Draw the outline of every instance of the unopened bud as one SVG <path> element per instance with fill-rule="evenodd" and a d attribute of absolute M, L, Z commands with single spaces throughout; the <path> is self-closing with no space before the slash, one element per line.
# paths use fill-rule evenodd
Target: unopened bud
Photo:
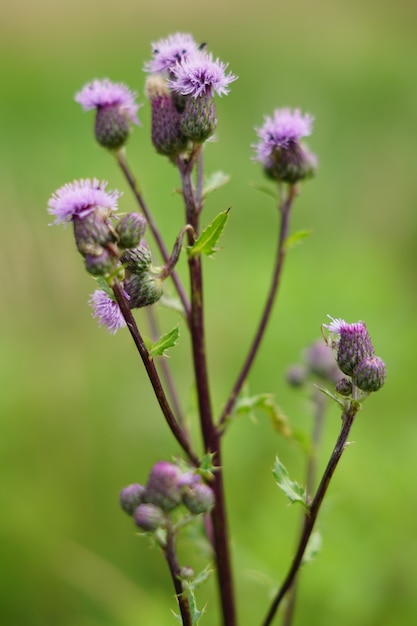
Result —
<path fill-rule="evenodd" d="M 153 504 L 149 504 L 143 503 L 138 506 L 133 513 L 133 517 L 136 525 L 144 531 L 154 531 L 161 527 L 165 527 L 166 521 L 165 516 L 161 508 Z"/>
<path fill-rule="evenodd" d="M 214 504 L 214 495 L 212 489 L 207 485 L 203 483 L 195 483 L 197 484 L 188 485 L 183 487 L 183 503 L 192 514 L 196 515 L 210 511 Z"/>
<path fill-rule="evenodd" d="M 379 390 L 384 384 L 386 376 L 386 368 L 384 362 L 378 357 L 373 356 L 363 359 L 357 366 L 353 377 L 353 381 L 356 386 L 363 391 L 368 392 L 374 392 Z"/>
<path fill-rule="evenodd" d="M 131 484 L 121 490 L 120 495 L 120 503 L 122 508 L 127 514 L 132 515 L 137 507 L 143 502 L 143 496 L 145 489 L 143 485 L 137 484 Z"/>
<path fill-rule="evenodd" d="M 80 217 L 74 216 L 72 220 L 75 239 L 78 251 L 84 256 L 88 254 L 99 255 L 101 252 L 100 248 L 111 242 L 116 240 L 115 234 L 112 226 L 109 220 L 109 210 L 98 208 L 85 217 Z"/>
<path fill-rule="evenodd" d="M 85 265 L 87 272 L 94 276 L 104 276 L 110 273 L 114 268 L 117 261 L 117 258 L 106 249 L 100 248 L 96 251 L 102 250 L 99 254 L 89 254 L 85 255 Z"/>
<path fill-rule="evenodd" d="M 124 287 L 130 298 L 129 302 L 129 306 L 131 309 L 140 308 L 151 305 L 159 301 L 163 294 L 162 280 L 151 272 L 144 272 L 140 274 L 133 274 L 124 282 Z"/>
<path fill-rule="evenodd" d="M 170 92 L 162 75 L 157 74 L 148 77 L 145 88 L 147 95 L 151 102 L 152 112 L 152 142 L 157 152 L 164 155 L 171 157 L 178 155 L 186 149 L 188 142 L 181 129 L 181 113 L 175 105 Z"/>
<path fill-rule="evenodd" d="M 149 249 L 146 245 L 140 245 L 133 249 L 126 249 L 120 259 L 130 273 L 135 274 L 141 274 L 148 271 L 151 265 L 152 261 L 151 253 Z"/>
<path fill-rule="evenodd" d="M 172 463 L 160 461 L 152 467 L 145 490 L 145 499 L 147 503 L 155 505 L 159 507 L 166 512 L 170 511 L 176 507 L 181 503 L 181 485 L 180 485 L 182 473 L 178 466 Z"/>
<path fill-rule="evenodd" d="M 352 393 L 352 383 L 349 379 L 342 377 L 336 384 L 335 388 L 338 393 L 343 396 L 350 396 Z"/>
<path fill-rule="evenodd" d="M 146 229 L 146 220 L 140 213 L 132 212 L 122 217 L 117 224 L 115 229 L 119 237 L 118 244 L 120 248 L 135 248 L 139 245 L 140 241 L 144 234 Z"/>

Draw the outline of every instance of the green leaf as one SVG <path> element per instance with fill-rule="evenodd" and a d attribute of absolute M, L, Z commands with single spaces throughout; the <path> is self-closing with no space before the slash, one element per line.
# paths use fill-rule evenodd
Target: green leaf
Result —
<path fill-rule="evenodd" d="M 229 209 L 217 215 L 214 219 L 200 235 L 197 239 L 194 244 L 189 250 L 189 254 L 190 258 L 203 254 L 210 256 L 214 254 L 217 250 L 216 245 L 226 225 L 228 218 L 230 209 Z"/>
<path fill-rule="evenodd" d="M 345 402 L 338 397 L 327 389 L 317 385 L 314 386 L 318 389 L 325 395 L 336 402 L 342 409 L 343 411 Z"/>
<path fill-rule="evenodd" d="M 308 508 L 305 489 L 295 482 L 290 479 L 288 472 L 284 465 L 276 458 L 273 470 L 274 477 L 279 487 L 293 504 L 297 502 Z"/>
<path fill-rule="evenodd" d="M 252 416 L 255 409 L 258 409 L 264 411 L 271 421 L 273 427 L 283 436 L 289 438 L 292 436 L 292 431 L 288 419 L 281 409 L 274 400 L 273 394 L 265 393 L 249 397 L 240 397 L 237 402 L 234 409 L 236 413 L 243 413 Z"/>
<path fill-rule="evenodd" d="M 310 236 L 311 232 L 310 230 L 301 230 L 287 237 L 287 238 L 284 243 L 284 246 L 286 250 L 288 250 L 298 245 L 305 239 Z"/>
<path fill-rule="evenodd" d="M 213 459 L 216 453 L 208 453 L 203 456 L 198 472 L 202 476 L 209 481 L 213 479 L 214 475 L 215 467 L 213 464 Z"/>
<path fill-rule="evenodd" d="M 179 324 L 175 328 L 165 334 L 157 341 L 153 344 L 149 350 L 150 356 L 164 356 L 167 349 L 174 347 L 177 343 L 179 335 Z"/>
<path fill-rule="evenodd" d="M 274 187 L 256 183 L 251 183 L 251 187 L 274 198 L 275 201 L 278 201 L 278 196 L 277 189 L 274 185 Z"/>
<path fill-rule="evenodd" d="M 231 176 L 220 171 L 217 171 L 210 175 L 206 180 L 204 185 L 202 195 L 204 199 L 209 193 L 217 190 L 227 184 L 230 180 Z"/>

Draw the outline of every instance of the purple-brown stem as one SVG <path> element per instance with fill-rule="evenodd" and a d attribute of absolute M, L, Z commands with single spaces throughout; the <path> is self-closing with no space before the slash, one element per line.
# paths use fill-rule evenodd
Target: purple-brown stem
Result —
<path fill-rule="evenodd" d="M 273 601 L 265 619 L 262 623 L 262 626 L 270 626 L 282 600 L 292 585 L 296 575 L 302 563 L 305 551 L 312 532 L 324 497 L 331 479 L 343 452 L 347 444 L 347 440 L 356 415 L 360 407 L 357 402 L 351 401 L 349 405 L 345 410 L 342 416 L 342 427 L 334 448 L 321 480 L 314 498 L 305 515 L 303 527 L 297 550 L 286 577 Z"/>
<path fill-rule="evenodd" d="M 170 526 L 168 525 L 166 543 L 163 547 L 163 551 L 169 568 L 175 591 L 180 611 L 183 626 L 192 626 L 192 618 L 189 604 L 187 596 L 184 593 L 182 582 L 180 577 L 181 571 L 177 558 L 175 548 L 175 536 L 174 532 Z"/>
<path fill-rule="evenodd" d="M 129 167 L 123 148 L 115 152 L 115 157 L 141 209 L 151 231 L 165 263 L 170 259 L 170 255 L 157 226 L 147 205 L 144 199 L 141 191 Z M 190 323 L 190 305 L 182 284 L 180 279 L 176 272 L 172 271 L 170 274 L 183 307 L 186 319 L 188 324 Z"/>
<path fill-rule="evenodd" d="M 241 390 L 244 383 L 253 364 L 270 318 L 279 286 L 286 254 L 286 249 L 285 244 L 289 230 L 289 222 L 291 207 L 295 196 L 296 190 L 295 185 L 290 185 L 287 198 L 282 203 L 280 207 L 280 212 L 281 218 L 280 222 L 275 265 L 269 292 L 259 325 L 245 361 L 238 376 L 221 415 L 218 425 L 219 429 L 223 429 L 227 418 L 232 412 L 238 395 Z"/>
<path fill-rule="evenodd" d="M 236 626 L 236 616 L 227 522 L 226 504 L 225 502 L 219 433 L 213 421 L 206 356 L 203 299 L 203 280 L 201 256 L 191 256 L 189 260 L 189 268 L 191 291 L 191 322 L 190 326 L 194 368 L 198 397 L 200 421 L 205 451 L 214 453 L 214 461 L 217 467 L 212 485 L 215 498 L 215 505 L 212 511 L 211 516 L 213 527 L 214 548 L 216 556 L 218 588 L 221 601 L 223 621 L 224 626 Z M 199 183 L 197 189 L 197 197 L 194 189 L 191 176 L 194 163 L 199 157 L 199 153 L 197 149 L 188 163 L 179 159 L 177 163 L 181 177 L 186 216 L 186 222 L 193 227 L 195 236 L 199 234 L 199 217 L 202 207 L 202 171 L 199 172 Z M 193 244 L 193 236 L 189 233 L 189 244 Z M 200 160 L 199 167 L 203 166 Z"/>
<path fill-rule="evenodd" d="M 112 286 L 113 291 L 118 304 L 132 337 L 141 357 L 161 409 L 171 431 L 178 442 L 193 464 L 197 467 L 200 465 L 200 460 L 191 447 L 187 436 L 176 420 L 168 401 L 153 360 L 150 356 L 127 302 L 124 296 L 123 291 L 119 283 L 115 281 Z"/>

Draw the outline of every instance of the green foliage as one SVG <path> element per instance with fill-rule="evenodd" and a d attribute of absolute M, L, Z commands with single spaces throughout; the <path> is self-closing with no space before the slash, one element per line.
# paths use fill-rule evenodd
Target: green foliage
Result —
<path fill-rule="evenodd" d="M 227 184 L 230 180 L 231 176 L 221 171 L 216 171 L 207 178 L 204 185 L 203 192 L 203 198 L 206 198 L 207 195 L 219 189 Z"/>
<path fill-rule="evenodd" d="M 295 503 L 299 503 L 308 509 L 306 490 L 296 482 L 292 481 L 290 478 L 287 470 L 277 457 L 274 464 L 273 473 L 275 479 L 280 488 L 288 498 L 292 504 Z"/>
<path fill-rule="evenodd" d="M 286 240 L 284 245 L 286 250 L 288 250 L 298 245 L 308 237 L 310 236 L 311 232 L 310 230 L 301 230 L 288 236 Z"/>
<path fill-rule="evenodd" d="M 149 350 L 149 354 L 152 356 L 165 356 L 166 350 L 173 347 L 177 344 L 179 336 L 179 325 L 178 325 L 166 333 L 158 340 L 153 344 Z"/>
<path fill-rule="evenodd" d="M 270 418 L 273 428 L 282 435 L 288 438 L 292 436 L 292 431 L 287 417 L 276 403 L 273 394 L 263 393 L 251 397 L 245 396 L 240 396 L 236 402 L 234 410 L 234 414 L 245 414 L 254 419 L 254 412 L 257 408 L 262 411 Z"/>
<path fill-rule="evenodd" d="M 228 220 L 230 209 L 227 209 L 216 216 L 214 219 L 200 235 L 197 239 L 194 244 L 189 250 L 189 256 L 192 257 L 204 254 L 211 257 L 218 249 L 216 246 L 219 239 L 223 232 Z"/>
<path fill-rule="evenodd" d="M 308 542 L 303 558 L 303 564 L 306 564 L 314 560 L 321 550 L 322 546 L 322 537 L 320 531 L 314 531 L 311 535 Z"/>

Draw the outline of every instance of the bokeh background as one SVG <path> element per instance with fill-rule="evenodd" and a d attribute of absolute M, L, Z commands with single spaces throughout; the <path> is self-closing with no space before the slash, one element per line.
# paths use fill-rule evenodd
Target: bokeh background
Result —
<path fill-rule="evenodd" d="M 95 176 L 126 192 L 120 203 L 122 210 L 135 210 L 135 204 L 112 158 L 95 144 L 92 134 L 93 114 L 83 113 L 73 100 L 74 93 L 94 77 L 123 81 L 139 91 L 142 127 L 134 132 L 127 153 L 169 246 L 183 223 L 176 171 L 150 145 L 149 105 L 144 101 L 142 64 L 150 58 L 150 42 L 177 31 L 190 32 L 240 76 L 228 96 L 218 100 L 218 141 L 206 147 L 207 172 L 219 169 L 232 174 L 231 183 L 208 199 L 205 221 L 232 205 L 231 215 L 219 255 L 206 263 L 208 346 L 215 409 L 219 412 L 251 338 L 265 298 L 274 254 L 277 215 L 271 199 L 254 188 L 264 181 L 258 166 L 251 161 L 254 130 L 275 107 L 296 106 L 315 115 L 315 129 L 308 146 L 320 156 L 319 176 L 304 185 L 294 208 L 292 230 L 311 229 L 313 235 L 290 253 L 277 305 L 249 382 L 252 393 L 271 391 L 298 430 L 310 432 L 311 410 L 308 393 L 287 388 L 284 378 L 287 365 L 299 359 L 303 348 L 317 338 L 326 315 L 366 321 L 378 354 L 387 361 L 387 385 L 366 402 L 352 433 L 353 440 L 338 469 L 319 520 L 324 544 L 318 559 L 303 571 L 294 624 L 314 626 L 412 626 L 417 620 L 416 419 L 415 398 L 417 219 L 416 165 L 417 85 L 415 68 L 417 8 L 412 2 L 297 0 L 287 4 L 276 0 L 191 2 L 80 0 L 4 2 L 0 28 L 0 129 L 1 327 L 0 546 L 0 622 L 6 626 L 127 626 L 172 624 L 173 592 L 161 555 L 136 533 L 130 519 L 118 509 L 118 490 L 129 482 L 145 482 L 151 463 L 179 453 L 163 422 L 127 332 L 111 337 L 92 320 L 87 300 L 94 286 L 74 248 L 71 229 L 48 227 L 47 202 L 54 189 L 74 179 Z M 277 453 L 296 479 L 303 480 L 304 458 L 301 449 L 284 441 L 262 414 L 255 421 L 243 416 L 231 426 L 225 445 L 225 465 L 240 621 L 243 626 L 260 623 L 272 594 L 288 567 L 298 530 L 300 510 L 290 506 L 274 484 L 270 470 Z M 184 327 L 180 344 L 169 359 L 196 436 L 188 341 Z M 330 407 L 319 464 L 323 468 L 339 429 L 338 410 Z M 219 625 L 213 581 L 201 588 L 199 604 L 209 603 L 202 624 Z M 180 545 L 183 562 L 198 568 L 206 563 L 186 536 Z M 159 310 L 164 331 L 178 323 L 177 313 Z"/>

